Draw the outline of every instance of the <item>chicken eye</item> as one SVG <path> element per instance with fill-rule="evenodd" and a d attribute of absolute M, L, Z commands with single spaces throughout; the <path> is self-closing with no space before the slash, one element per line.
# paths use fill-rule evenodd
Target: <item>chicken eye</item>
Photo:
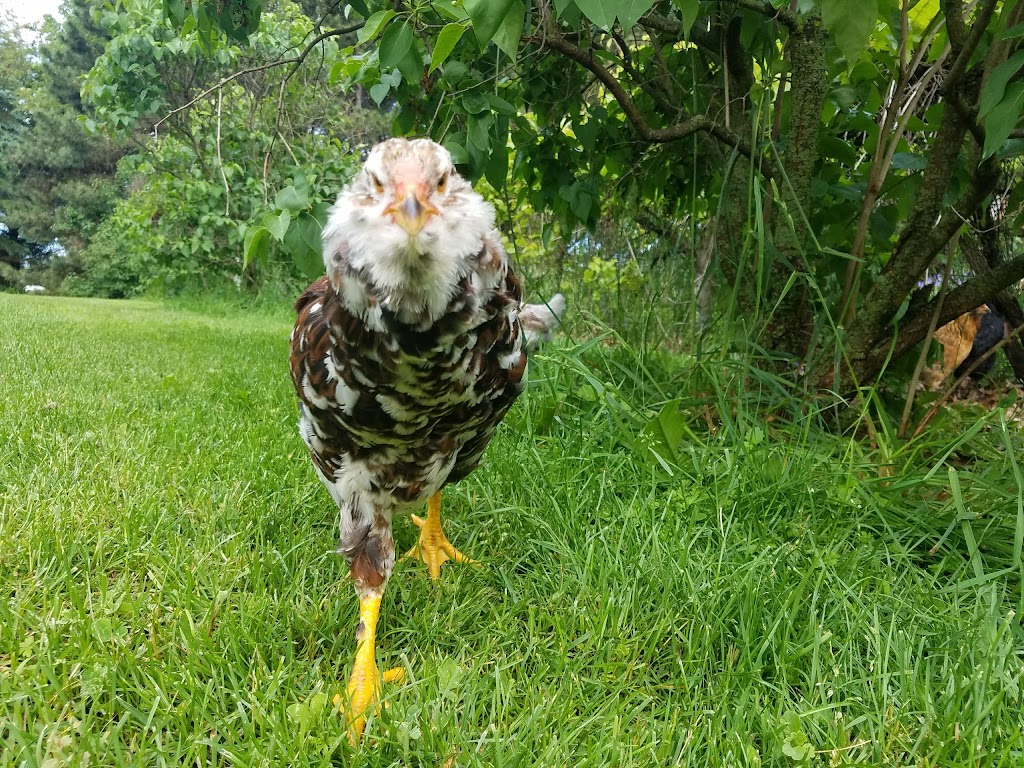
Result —
<path fill-rule="evenodd" d="M 437 192 L 442 194 L 446 191 L 449 175 L 450 174 L 446 173 L 440 177 L 437 183 L 436 188 Z"/>
<path fill-rule="evenodd" d="M 384 191 L 384 186 L 383 184 L 376 174 L 371 174 L 371 179 L 373 183 L 375 190 L 377 194 L 382 194 Z"/>

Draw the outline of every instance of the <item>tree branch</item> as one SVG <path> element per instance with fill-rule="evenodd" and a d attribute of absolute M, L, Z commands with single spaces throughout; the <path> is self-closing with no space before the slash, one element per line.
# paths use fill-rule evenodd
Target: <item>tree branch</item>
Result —
<path fill-rule="evenodd" d="M 546 27 L 543 35 L 528 36 L 527 41 L 556 51 L 579 64 L 592 73 L 605 87 L 617 101 L 641 139 L 653 143 L 666 143 L 676 141 L 700 132 L 708 132 L 723 143 L 733 148 L 753 161 L 763 163 L 762 174 L 771 177 L 776 175 L 775 165 L 769 158 L 754 150 L 746 139 L 703 115 L 692 115 L 673 125 L 662 128 L 652 128 L 647 122 L 629 93 L 619 80 L 588 51 L 584 51 L 564 37 L 550 22 Z"/>
<path fill-rule="evenodd" d="M 633 81 L 639 85 L 650 97 L 668 120 L 679 113 L 679 107 L 671 101 L 670 95 L 657 87 L 653 79 L 644 77 L 642 73 L 638 72 L 633 64 L 629 48 L 621 34 L 613 30 L 612 36 L 622 52 L 622 62 L 623 68 Z"/>
<path fill-rule="evenodd" d="M 175 115 L 191 107 L 204 98 L 221 89 L 229 83 L 243 76 L 264 71 L 281 66 L 292 65 L 291 70 L 284 76 L 286 81 L 290 79 L 313 50 L 324 40 L 357 31 L 365 25 L 365 21 L 360 20 L 344 27 L 320 33 L 296 56 L 277 60 L 266 64 L 237 71 L 219 81 L 184 104 L 169 112 L 154 124 L 153 130 L 158 132 L 160 125 Z"/>
<path fill-rule="evenodd" d="M 796 14 L 792 13 L 783 7 L 775 7 L 765 0 L 723 0 L 732 3 L 742 8 L 762 14 L 773 20 L 777 21 L 787 28 L 790 32 L 796 32 L 800 30 L 802 24 Z"/>
<path fill-rule="evenodd" d="M 946 77 L 944 88 L 945 94 L 953 94 L 960 80 L 966 72 L 971 59 L 983 35 L 987 29 L 996 5 L 996 0 L 985 0 L 977 16 L 962 41 L 958 51 L 953 38 L 962 35 L 964 22 L 959 2 L 955 2 L 957 18 L 953 25 L 961 24 L 961 29 L 955 34 L 950 27 L 950 17 L 947 12 L 946 22 L 948 34 L 956 56 Z M 947 7 L 952 0 L 947 0 L 942 4 Z"/>
<path fill-rule="evenodd" d="M 966 28 L 963 16 L 963 5 L 962 0 L 940 0 L 940 8 L 945 19 L 948 37 L 952 46 L 957 53 L 963 49 L 966 37 Z"/>

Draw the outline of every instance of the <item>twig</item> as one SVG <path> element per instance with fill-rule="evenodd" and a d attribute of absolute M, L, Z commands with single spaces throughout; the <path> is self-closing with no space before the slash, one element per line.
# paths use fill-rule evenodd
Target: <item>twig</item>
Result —
<path fill-rule="evenodd" d="M 274 132 L 271 137 L 270 142 L 266 151 L 264 163 L 264 177 L 263 181 L 265 190 L 268 188 L 268 182 L 267 175 L 269 171 L 269 164 L 272 154 L 275 142 L 277 137 L 281 136 L 280 125 L 284 107 L 284 95 L 286 86 L 290 76 L 294 70 L 280 82 L 278 101 L 275 118 Z"/>
<path fill-rule="evenodd" d="M 327 31 L 315 37 L 297 56 L 278 60 L 238 71 L 222 79 L 187 102 L 171 111 L 154 124 L 153 128 L 158 134 L 159 126 L 173 116 L 189 108 L 210 94 L 221 89 L 229 83 L 245 75 L 264 71 L 281 66 L 292 65 L 292 70 L 287 74 L 285 80 L 289 79 L 317 45 L 326 39 L 350 33 L 359 30 L 365 25 L 365 21 L 361 20 L 345 27 Z"/>
<path fill-rule="evenodd" d="M 218 91 L 216 131 L 216 150 L 218 165 L 224 186 L 225 190 L 225 217 L 230 216 L 230 190 L 222 159 L 221 150 L 221 124 L 222 102 L 223 91 Z"/>
<path fill-rule="evenodd" d="M 673 103 L 656 87 L 653 79 L 644 76 L 634 67 L 626 41 L 618 31 L 612 30 L 612 36 L 618 45 L 622 53 L 622 65 L 624 70 L 651 98 L 669 119 L 674 115 L 678 115 L 679 109 L 677 105 Z"/>
<path fill-rule="evenodd" d="M 960 235 L 959 230 L 951 240 L 947 248 L 947 257 L 942 280 L 941 292 L 931 319 L 915 369 L 911 378 L 898 432 L 898 436 L 901 440 L 905 437 L 916 392 L 916 388 L 927 357 L 931 341 L 938 323 L 947 291 L 953 258 L 957 249 Z"/>
<path fill-rule="evenodd" d="M 280 131 L 277 131 L 277 137 L 284 145 L 296 166 L 301 165 L 296 155 L 283 135 Z"/>
<path fill-rule="evenodd" d="M 916 84 L 912 93 L 907 93 L 910 78 L 928 49 L 941 24 L 936 24 L 937 15 L 928 26 L 935 25 L 930 34 L 925 35 L 915 54 L 911 65 L 907 66 L 907 23 L 905 19 L 899 50 L 899 73 L 896 81 L 891 84 L 883 111 L 879 132 L 868 180 L 850 252 L 851 258 L 846 267 L 843 289 L 839 303 L 841 323 L 848 328 L 852 324 L 856 313 L 859 290 L 859 279 L 862 268 L 870 218 L 891 165 L 896 150 L 903 137 L 910 119 L 928 85 L 941 70 L 949 50 L 948 45 L 932 66 Z M 908 0 L 902 0 L 902 12 L 906 16 Z"/>

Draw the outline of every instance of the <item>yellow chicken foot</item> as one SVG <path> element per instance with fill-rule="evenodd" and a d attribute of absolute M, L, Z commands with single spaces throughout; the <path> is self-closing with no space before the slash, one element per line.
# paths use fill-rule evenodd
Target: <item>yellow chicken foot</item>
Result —
<path fill-rule="evenodd" d="M 381 676 L 375 662 L 375 634 L 381 597 L 360 597 L 360 622 L 357 631 L 358 648 L 351 676 L 347 688 L 347 698 L 339 694 L 334 697 L 334 705 L 344 712 L 349 724 L 349 740 L 353 745 L 357 744 L 364 730 L 368 712 L 371 707 L 376 711 L 380 695 L 382 681 L 387 682 L 400 681 L 404 676 L 404 670 L 399 667 L 387 671 Z"/>
<path fill-rule="evenodd" d="M 441 564 L 449 560 L 478 565 L 477 561 L 462 554 L 446 538 L 441 527 L 441 492 L 439 491 L 429 498 L 426 520 L 412 514 L 411 519 L 420 529 L 419 542 L 403 557 L 413 557 L 427 564 L 430 577 L 434 581 L 439 577 Z"/>

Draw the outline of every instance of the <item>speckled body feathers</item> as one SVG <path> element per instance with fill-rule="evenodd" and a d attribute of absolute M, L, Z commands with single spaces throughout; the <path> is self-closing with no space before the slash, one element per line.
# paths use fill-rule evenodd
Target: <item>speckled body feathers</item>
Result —
<path fill-rule="evenodd" d="M 415 238 L 388 230 L 386 218 L 376 241 L 372 236 L 374 199 L 366 199 L 365 178 L 360 177 L 341 194 L 325 231 L 326 276 L 312 284 L 296 303 L 297 321 L 291 339 L 291 374 L 300 402 L 299 429 L 320 476 L 340 508 L 341 552 L 346 554 L 359 594 L 381 593 L 394 565 L 391 515 L 409 511 L 439 489 L 466 476 L 476 467 L 497 426 L 521 390 L 526 361 L 518 315 L 522 290 L 493 227 L 493 213 L 451 169 L 445 154 L 440 173 L 451 174 L 450 188 L 436 203 L 441 212 Z M 373 164 L 367 162 L 371 183 L 379 184 Z"/>

